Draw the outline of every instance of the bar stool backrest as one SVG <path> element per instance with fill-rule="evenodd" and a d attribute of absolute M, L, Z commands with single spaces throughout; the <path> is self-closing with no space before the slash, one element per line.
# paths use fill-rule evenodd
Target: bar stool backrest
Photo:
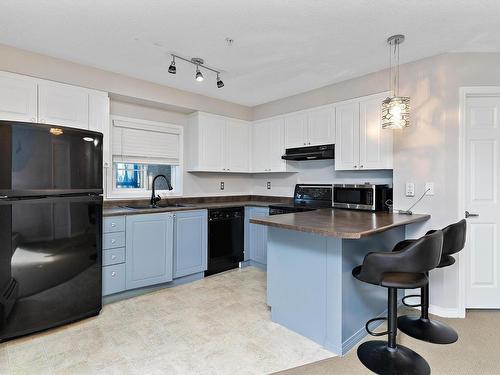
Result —
<path fill-rule="evenodd" d="M 449 255 L 457 253 L 463 249 L 465 245 L 466 237 L 466 221 L 467 220 L 463 219 L 456 223 L 448 225 L 448 226 L 442 229 L 443 235 L 443 255 Z"/>

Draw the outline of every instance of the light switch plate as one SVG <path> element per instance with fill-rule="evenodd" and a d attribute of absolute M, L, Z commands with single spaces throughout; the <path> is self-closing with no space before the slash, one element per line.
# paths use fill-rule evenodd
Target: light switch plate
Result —
<path fill-rule="evenodd" d="M 224 183 L 222 180 L 220 183 L 220 190 L 224 190 Z"/>
<path fill-rule="evenodd" d="M 434 187 L 434 182 L 427 182 L 425 185 L 426 196 L 427 195 L 433 195 L 435 194 Z"/>
<path fill-rule="evenodd" d="M 415 187 L 414 183 L 408 182 L 407 181 L 406 186 L 405 192 L 406 197 L 414 197 L 415 195 Z"/>

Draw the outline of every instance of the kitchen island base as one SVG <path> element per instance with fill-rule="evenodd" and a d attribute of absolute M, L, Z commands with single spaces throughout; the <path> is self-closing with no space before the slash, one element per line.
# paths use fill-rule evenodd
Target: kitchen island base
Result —
<path fill-rule="evenodd" d="M 267 302 L 271 309 L 273 321 L 290 329 L 320 344 L 327 349 L 339 355 L 344 355 L 361 340 L 366 336 L 365 324 L 370 319 L 376 317 L 385 317 L 387 312 L 387 289 L 360 282 L 353 278 L 351 272 L 354 267 L 362 263 L 365 255 L 373 251 L 391 251 L 394 245 L 405 238 L 405 227 L 401 226 L 386 231 L 358 239 L 346 239 L 272 227 L 268 227 L 267 282 Z M 399 291 L 398 299 L 402 298 L 402 291 Z"/>

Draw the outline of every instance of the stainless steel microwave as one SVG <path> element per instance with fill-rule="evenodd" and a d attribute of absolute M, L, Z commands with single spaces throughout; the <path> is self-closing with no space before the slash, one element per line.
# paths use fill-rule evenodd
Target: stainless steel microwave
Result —
<path fill-rule="evenodd" d="M 392 188 L 385 184 L 334 184 L 332 191 L 332 207 L 337 208 L 355 209 L 359 210 L 378 211 L 388 211 L 390 206 L 392 205 Z"/>

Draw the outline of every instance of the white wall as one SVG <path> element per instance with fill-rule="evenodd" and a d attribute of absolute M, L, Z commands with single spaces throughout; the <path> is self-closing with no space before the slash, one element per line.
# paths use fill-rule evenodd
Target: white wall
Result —
<path fill-rule="evenodd" d="M 454 53 L 427 58 L 401 66 L 401 94 L 411 96 L 411 128 L 395 131 L 394 146 L 394 199 L 396 208 L 406 208 L 416 199 L 404 197 L 405 182 L 415 182 L 416 195 L 423 193 L 425 182 L 435 182 L 435 195 L 426 197 L 413 211 L 432 214 L 432 218 L 425 223 L 408 226 L 407 237 L 416 237 L 422 235 L 429 229 L 442 227 L 463 217 L 457 210 L 458 198 L 458 142 L 459 86 L 500 85 L 500 53 Z M 383 91 L 387 89 L 388 79 L 388 71 L 382 71 L 255 107 L 254 118 L 258 119 L 292 111 Z M 441 312 L 453 314 L 458 307 L 458 265 L 431 272 L 431 304 L 439 308 Z"/>
<path fill-rule="evenodd" d="M 298 171 L 298 173 L 253 174 L 252 189 L 253 194 L 261 195 L 282 196 L 293 196 L 295 183 L 322 183 L 326 184 L 339 183 L 364 183 L 366 182 L 392 185 L 392 171 L 334 171 L 334 160 L 317 160 L 315 161 L 302 161 L 288 162 L 290 166 Z M 267 182 L 271 181 L 271 190 L 267 190 Z"/>

